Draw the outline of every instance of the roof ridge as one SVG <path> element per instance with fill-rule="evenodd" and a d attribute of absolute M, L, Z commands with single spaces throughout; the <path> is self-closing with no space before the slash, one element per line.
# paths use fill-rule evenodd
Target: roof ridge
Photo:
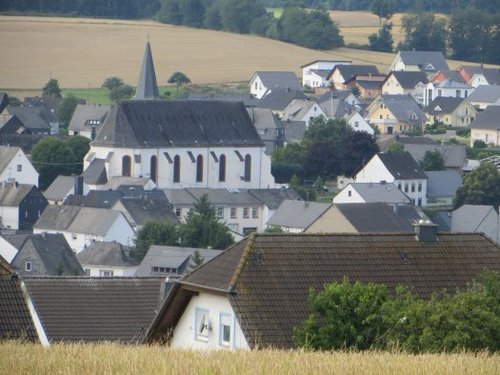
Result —
<path fill-rule="evenodd" d="M 256 234 L 252 233 L 249 237 L 246 245 L 242 255 L 231 280 L 228 289 L 229 293 L 233 293 L 234 292 L 240 275 L 245 265 L 249 255 L 255 242 Z"/>

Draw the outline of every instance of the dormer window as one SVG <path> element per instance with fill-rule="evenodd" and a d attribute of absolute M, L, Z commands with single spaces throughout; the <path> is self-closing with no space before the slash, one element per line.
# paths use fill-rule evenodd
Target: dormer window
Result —
<path fill-rule="evenodd" d="M 434 109 L 434 110 L 439 112 L 439 111 L 443 110 L 439 107 L 441 106 L 436 106 Z"/>
<path fill-rule="evenodd" d="M 428 65 L 427 63 L 426 70 L 429 71 L 433 71 L 435 70 L 434 66 L 430 63 Z"/>

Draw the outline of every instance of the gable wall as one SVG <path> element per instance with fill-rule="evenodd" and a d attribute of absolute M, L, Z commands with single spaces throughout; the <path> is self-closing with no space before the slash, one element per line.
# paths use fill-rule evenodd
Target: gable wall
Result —
<path fill-rule="evenodd" d="M 336 206 L 332 206 L 319 218 L 309 227 L 305 231 L 305 233 L 359 233 L 356 229 L 345 217 Z"/>
<path fill-rule="evenodd" d="M 265 87 L 261 79 L 258 75 L 255 75 L 253 80 L 250 83 L 250 93 L 258 99 L 261 99 L 267 92 L 269 88 Z"/>
<path fill-rule="evenodd" d="M 399 82 L 395 77 L 394 75 L 391 75 L 382 86 L 382 94 L 395 95 L 401 95 L 405 94 L 404 90 L 399 83 Z"/>
<path fill-rule="evenodd" d="M 362 197 L 352 186 L 353 185 L 348 185 L 333 198 L 333 203 L 335 204 L 348 203 L 365 203 L 365 201 Z M 349 196 L 349 191 L 351 194 L 351 196 Z"/>
<path fill-rule="evenodd" d="M 19 229 L 19 207 L 0 206 L 0 221 L 4 227 L 11 229 Z"/>
<path fill-rule="evenodd" d="M 38 253 L 35 249 L 31 240 L 27 240 L 23 247 L 20 250 L 12 261 L 12 265 L 20 275 L 25 276 L 41 276 L 48 275 L 47 270 Z M 26 262 L 31 262 L 32 266 L 32 271 L 25 271 Z"/>
<path fill-rule="evenodd" d="M 0 256 L 2 257 L 10 264 L 18 252 L 18 251 L 19 250 L 6 240 L 0 235 Z"/>
<path fill-rule="evenodd" d="M 390 182 L 394 182 L 394 178 L 382 162 L 379 157 L 375 155 L 355 177 L 356 182 L 379 182 L 383 181 Z"/>
<path fill-rule="evenodd" d="M 24 153 L 20 148 L 17 153 L 3 171 L 0 171 L 0 182 L 9 181 L 7 180 L 12 179 L 22 184 L 30 184 L 34 185 L 38 187 L 38 179 L 39 175 L 33 166 Z M 21 165 L 21 171 L 18 171 L 18 165 Z"/>
<path fill-rule="evenodd" d="M 362 132 L 362 131 L 366 132 L 371 135 L 374 135 L 374 130 L 368 123 L 359 113 L 355 113 L 350 119 L 349 117 L 348 123 L 354 131 Z M 357 125 L 356 127 L 356 123 L 357 121 Z"/>
<path fill-rule="evenodd" d="M 108 230 L 104 237 L 104 241 L 110 242 L 115 241 L 124 245 L 129 246 L 133 245 L 133 240 L 135 237 L 135 233 L 133 229 L 122 213 L 117 218 L 112 225 Z"/>

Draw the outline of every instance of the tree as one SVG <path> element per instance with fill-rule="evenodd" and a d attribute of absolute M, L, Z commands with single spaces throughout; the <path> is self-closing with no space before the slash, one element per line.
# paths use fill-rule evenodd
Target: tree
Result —
<path fill-rule="evenodd" d="M 191 83 L 191 81 L 184 73 L 180 72 L 176 72 L 171 75 L 172 76 L 168 79 L 168 83 L 175 83 L 177 91 L 179 91 L 179 89 L 182 85 L 186 84 Z"/>
<path fill-rule="evenodd" d="M 253 0 L 220 0 L 220 18 L 223 29 L 231 32 L 242 33 L 250 33 L 253 21 L 264 18 L 267 12 L 262 4 Z"/>
<path fill-rule="evenodd" d="M 500 175 L 495 165 L 488 163 L 481 163 L 479 167 L 466 175 L 465 174 L 463 185 L 457 190 L 454 202 L 454 207 L 456 208 L 461 206 L 464 204 L 487 205 L 492 205 L 497 208 L 500 204 Z"/>
<path fill-rule="evenodd" d="M 388 154 L 389 153 L 396 154 L 401 154 L 405 152 L 403 144 L 399 142 L 392 142 L 387 149 Z"/>
<path fill-rule="evenodd" d="M 78 103 L 78 98 L 71 94 L 69 94 L 59 105 L 56 109 L 56 115 L 59 120 L 61 124 L 61 128 L 66 130 L 73 115 L 75 109 Z"/>
<path fill-rule="evenodd" d="M 208 247 L 218 249 L 224 249 L 233 244 L 234 242 L 233 238 L 229 232 L 228 228 L 216 218 L 216 212 L 214 207 L 210 202 L 206 193 L 196 201 L 193 209 L 188 213 L 186 221 L 184 225 L 180 226 L 179 231 L 182 246 L 205 248 Z"/>
<path fill-rule="evenodd" d="M 407 50 L 428 51 L 440 51 L 446 54 L 446 44 L 447 36 L 446 21 L 443 19 L 437 19 L 434 14 L 426 13 L 419 13 L 421 14 L 403 16 L 402 21 L 402 26 L 405 36 L 404 42 L 401 47 Z"/>
<path fill-rule="evenodd" d="M 368 37 L 370 48 L 371 50 L 375 51 L 388 52 L 392 52 L 393 48 L 393 40 L 391 30 L 392 32 L 392 23 L 385 23 L 379 30 L 377 34 L 372 34 Z"/>
<path fill-rule="evenodd" d="M 178 230 L 176 226 L 170 222 L 165 220 L 158 221 L 147 221 L 142 228 L 137 231 L 136 237 L 134 240 L 135 246 L 134 255 L 137 259 L 142 260 L 149 249 L 151 245 L 156 245 L 179 246 L 178 242 L 179 238 Z"/>
<path fill-rule="evenodd" d="M 75 161 L 75 158 L 72 149 L 64 142 L 54 137 L 44 137 L 37 142 L 33 147 L 31 155 L 34 166 L 40 175 L 40 189 L 43 190 L 47 188 L 54 180 L 59 175 L 71 175 L 75 166 L 84 163 Z"/>
<path fill-rule="evenodd" d="M 106 78 L 101 87 L 110 90 L 112 90 L 118 87 L 120 87 L 124 85 L 124 81 L 120 78 L 115 76 L 110 77 Z"/>
<path fill-rule="evenodd" d="M 130 85 L 124 84 L 124 85 L 113 88 L 110 92 L 110 99 L 115 102 L 122 100 L 129 99 L 133 96 L 134 92 L 134 88 Z"/>
<path fill-rule="evenodd" d="M 373 0 L 370 6 L 370 12 L 378 16 L 379 18 L 379 24 L 382 29 L 382 19 L 390 19 L 394 13 L 395 8 L 395 4 L 393 0 Z"/>
<path fill-rule="evenodd" d="M 430 151 L 426 151 L 423 158 L 420 162 L 420 164 L 421 168 L 425 171 L 441 171 L 446 169 L 445 166 L 444 160 L 442 156 L 439 152 L 432 150 Z"/>
<path fill-rule="evenodd" d="M 159 22 L 176 25 L 182 25 L 182 15 L 179 8 L 179 0 L 161 0 L 161 5 L 160 9 L 156 15 L 156 17 Z"/>
<path fill-rule="evenodd" d="M 200 253 L 198 250 L 195 250 L 193 254 L 192 259 L 196 266 L 203 264 L 204 260 L 204 258 Z"/>
<path fill-rule="evenodd" d="M 61 90 L 59 86 L 58 80 L 54 79 L 50 79 L 44 87 L 43 86 L 42 93 L 42 97 L 50 97 L 61 98 L 62 94 Z"/>
<path fill-rule="evenodd" d="M 80 175 L 83 171 L 83 160 L 85 156 L 88 152 L 90 148 L 90 140 L 87 138 L 79 135 L 77 136 L 72 136 L 63 142 L 72 150 L 73 158 L 74 163 L 71 169 L 72 174 Z"/>

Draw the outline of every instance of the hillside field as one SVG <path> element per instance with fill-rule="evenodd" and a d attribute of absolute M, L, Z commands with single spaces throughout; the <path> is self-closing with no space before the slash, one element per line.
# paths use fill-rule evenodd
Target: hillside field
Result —
<path fill-rule="evenodd" d="M 317 352 L 264 350 L 248 352 L 215 351 L 208 354 L 201 351 L 181 351 L 159 346 L 122 346 L 115 344 L 77 344 L 55 345 L 47 348 L 37 345 L 3 342 L 0 346 L 0 373 L 10 375 L 23 374 L 357 374 L 498 374 L 500 370 L 500 356 L 483 354 L 435 354 L 415 355 L 368 352 Z"/>

